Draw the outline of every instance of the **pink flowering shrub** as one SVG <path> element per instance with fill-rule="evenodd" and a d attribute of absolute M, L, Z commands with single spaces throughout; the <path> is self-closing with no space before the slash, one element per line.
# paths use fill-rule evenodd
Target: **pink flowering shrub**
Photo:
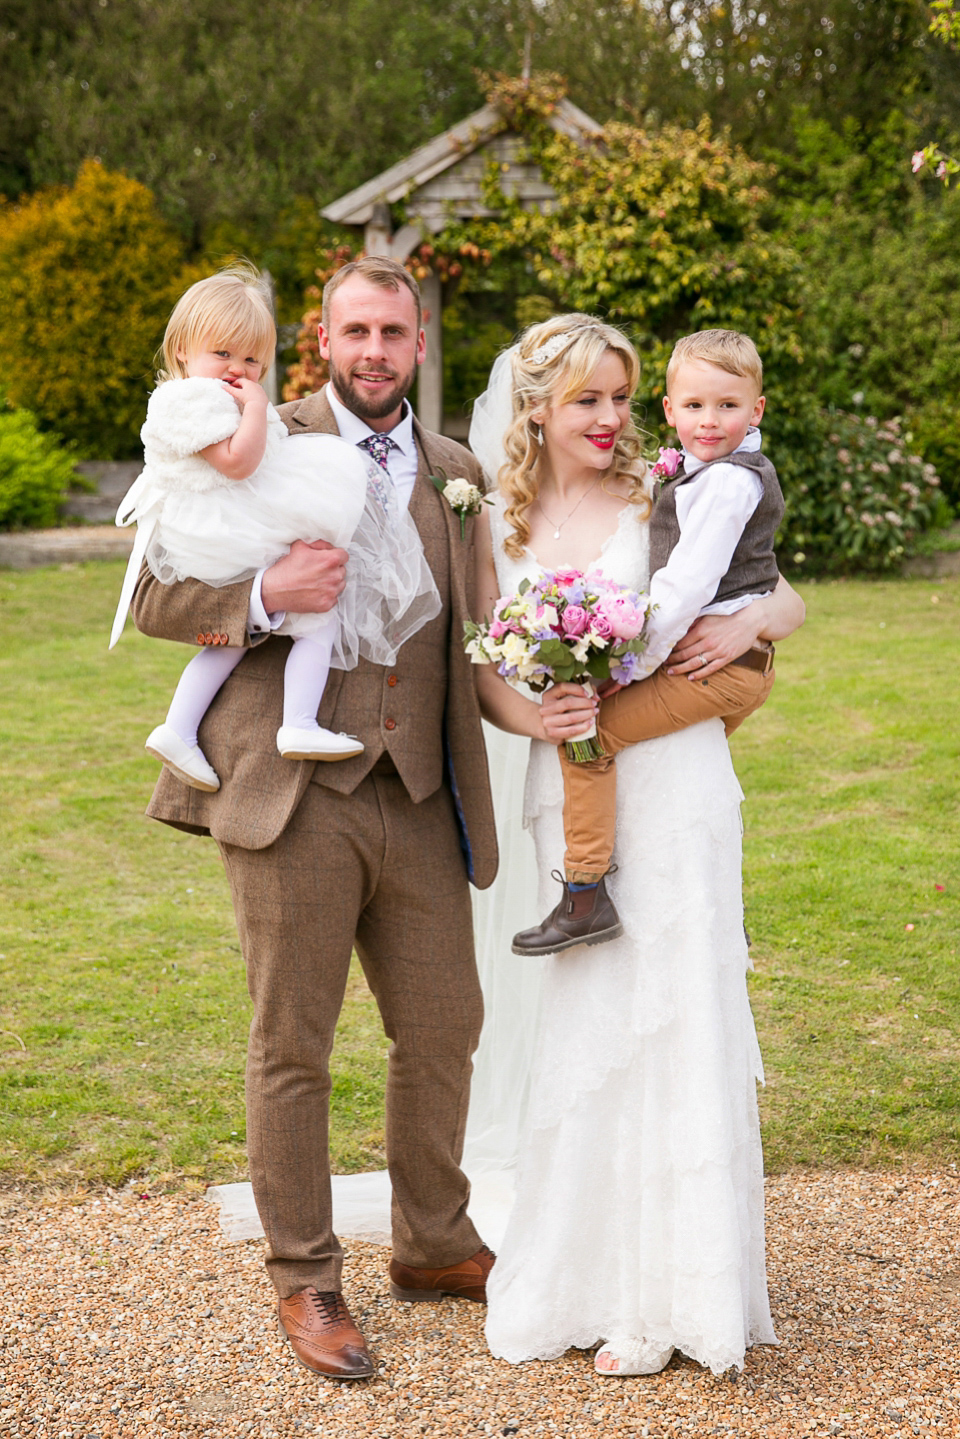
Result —
<path fill-rule="evenodd" d="M 826 416 L 828 433 L 815 478 L 786 490 L 787 510 L 777 550 L 783 566 L 812 573 L 889 570 L 897 568 L 912 550 L 918 535 L 938 522 L 946 508 L 935 467 L 913 451 L 912 436 L 899 418 L 879 422 L 874 416 L 831 411 Z"/>

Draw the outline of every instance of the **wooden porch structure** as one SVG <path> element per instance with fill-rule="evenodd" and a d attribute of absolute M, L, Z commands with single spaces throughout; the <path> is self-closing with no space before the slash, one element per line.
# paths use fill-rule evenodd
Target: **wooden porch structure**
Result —
<path fill-rule="evenodd" d="M 483 179 L 492 160 L 500 169 L 502 190 L 529 209 L 547 210 L 556 196 L 537 166 L 527 158 L 524 137 L 504 126 L 500 110 L 488 104 L 377 176 L 324 208 L 321 214 L 333 223 L 362 230 L 365 253 L 388 256 L 403 264 L 416 247 L 454 221 L 497 218 L 482 200 Z M 432 274 L 421 284 L 428 351 L 418 381 L 418 418 L 425 427 L 436 432 L 443 430 L 442 290 L 439 278 Z M 601 137 L 602 127 L 567 99 L 561 100 L 548 120 L 551 128 L 582 143 Z M 390 207 L 402 201 L 408 221 L 394 232 Z"/>

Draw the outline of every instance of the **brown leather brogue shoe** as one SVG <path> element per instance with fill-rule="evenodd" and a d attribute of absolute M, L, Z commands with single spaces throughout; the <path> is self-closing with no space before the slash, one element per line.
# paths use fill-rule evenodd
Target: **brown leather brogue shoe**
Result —
<path fill-rule="evenodd" d="M 605 880 L 601 879 L 595 888 L 573 891 L 558 872 L 554 871 L 552 876 L 561 882 L 563 891 L 560 903 L 538 927 L 518 933 L 513 939 L 512 952 L 519 955 L 538 956 L 555 954 L 579 944 L 594 945 L 607 942 L 620 936 L 624 931 L 617 912 L 606 891 Z"/>
<path fill-rule="evenodd" d="M 278 1311 L 280 1331 L 289 1341 L 297 1358 L 303 1366 L 324 1376 L 342 1379 L 362 1379 L 374 1375 L 375 1367 L 363 1336 L 350 1314 L 340 1292 L 320 1292 L 311 1286 L 279 1301 Z"/>
<path fill-rule="evenodd" d="M 423 1268 L 407 1266 L 392 1258 L 389 1265 L 390 1291 L 393 1298 L 409 1302 L 439 1301 L 446 1295 L 467 1299 L 481 1303 L 486 1303 L 486 1281 L 495 1261 L 495 1254 L 485 1244 L 476 1254 L 456 1264 L 435 1268 Z"/>

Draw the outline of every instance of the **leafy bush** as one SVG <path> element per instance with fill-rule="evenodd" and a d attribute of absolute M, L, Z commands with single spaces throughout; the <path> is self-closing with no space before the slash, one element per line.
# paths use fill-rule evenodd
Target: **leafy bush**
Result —
<path fill-rule="evenodd" d="M 72 458 L 61 448 L 53 437 L 39 432 L 33 415 L 24 410 L 0 409 L 0 530 L 54 526 L 57 521 L 60 501 L 74 479 Z"/>
<path fill-rule="evenodd" d="M 919 534 L 936 522 L 945 508 L 935 467 L 909 450 L 902 422 L 896 418 L 881 423 L 874 417 L 831 411 L 824 417 L 829 428 L 820 463 L 805 481 L 785 489 L 787 509 L 778 547 L 784 567 L 810 572 L 879 571 L 897 568 L 914 547 Z"/>
<path fill-rule="evenodd" d="M 73 187 L 45 190 L 17 204 L 0 204 L 0 378 L 13 405 L 31 409 L 43 425 L 74 441 L 81 456 L 116 460 L 135 454 L 152 380 L 153 359 L 175 298 L 197 275 L 185 272 L 181 241 L 157 214 L 151 193 L 137 182 L 88 161 Z"/>

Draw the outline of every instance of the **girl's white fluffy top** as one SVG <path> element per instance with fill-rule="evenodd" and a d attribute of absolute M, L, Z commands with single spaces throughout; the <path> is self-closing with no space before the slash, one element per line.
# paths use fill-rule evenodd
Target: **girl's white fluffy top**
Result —
<path fill-rule="evenodd" d="M 198 451 L 232 436 L 240 425 L 241 409 L 219 380 L 204 378 L 187 378 L 163 381 L 150 396 L 146 419 L 141 431 L 145 463 L 142 488 L 169 493 L 176 491 L 202 492 L 236 483 L 221 474 L 199 455 Z M 269 405 L 265 460 L 275 456 L 287 431 L 275 409 Z"/>

